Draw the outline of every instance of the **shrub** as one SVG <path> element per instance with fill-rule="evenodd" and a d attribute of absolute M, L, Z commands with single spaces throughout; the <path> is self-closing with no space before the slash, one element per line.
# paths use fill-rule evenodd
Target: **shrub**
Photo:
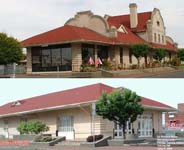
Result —
<path fill-rule="evenodd" d="M 40 135 L 36 137 L 35 136 L 34 142 L 49 142 L 55 140 L 57 138 L 53 138 L 50 136 Z"/>
<path fill-rule="evenodd" d="M 88 142 L 92 142 L 100 140 L 103 138 L 103 135 L 99 134 L 101 135 L 88 136 L 86 140 Z"/>
<path fill-rule="evenodd" d="M 154 61 L 152 64 L 152 68 L 160 67 L 161 65 L 159 61 Z"/>
<path fill-rule="evenodd" d="M 19 124 L 17 129 L 20 133 L 21 134 L 37 134 L 48 131 L 49 129 L 48 125 L 47 127 L 46 124 L 43 123 L 38 121 L 29 121 L 27 122 L 22 122 Z"/>
<path fill-rule="evenodd" d="M 80 70 L 82 72 L 94 72 L 98 71 L 98 68 L 95 67 L 95 65 L 82 64 Z"/>
<path fill-rule="evenodd" d="M 180 66 L 181 63 L 179 58 L 175 57 L 171 60 L 171 65 L 174 66 Z"/>
<path fill-rule="evenodd" d="M 138 69 L 138 65 L 134 64 L 132 66 L 131 64 L 131 69 Z"/>

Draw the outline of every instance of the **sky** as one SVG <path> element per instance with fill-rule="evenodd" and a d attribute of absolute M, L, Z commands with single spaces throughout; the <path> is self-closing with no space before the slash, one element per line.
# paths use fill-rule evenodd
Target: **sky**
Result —
<path fill-rule="evenodd" d="M 111 15 L 118 15 L 125 14 L 129 13 L 129 3 L 137 3 L 138 7 L 138 12 L 151 11 L 155 8 L 159 8 L 164 19 L 167 32 L 167 35 L 171 36 L 179 45 L 179 47 L 184 47 L 184 43 L 183 39 L 184 33 L 183 27 L 184 21 L 184 1 L 182 0 L 136 0 L 43 0 L 0 0 L 0 32 L 5 32 L 10 35 L 15 37 L 20 41 L 30 37 L 37 34 L 50 30 L 63 25 L 68 19 L 74 16 L 76 12 L 90 10 L 95 14 L 103 16 L 106 14 Z"/>
<path fill-rule="evenodd" d="M 2 105 L 6 103 L 33 97 L 54 92 L 60 91 L 73 88 L 97 83 L 101 83 L 109 85 L 113 87 L 122 87 L 127 88 L 135 92 L 139 95 L 148 98 L 161 102 L 176 108 L 178 103 L 184 103 L 184 98 L 183 91 L 184 80 L 178 79 L 1 79 L 0 82 L 0 105 Z M 89 93 L 90 95 L 90 90 Z"/>

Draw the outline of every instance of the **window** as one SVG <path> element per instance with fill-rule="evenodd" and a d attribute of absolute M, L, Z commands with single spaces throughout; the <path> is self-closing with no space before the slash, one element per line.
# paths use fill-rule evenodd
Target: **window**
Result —
<path fill-rule="evenodd" d="M 65 132 L 72 131 L 73 131 L 74 127 L 73 123 L 74 125 L 73 116 L 64 116 L 66 117 L 62 117 L 60 118 L 59 131 Z"/>
<path fill-rule="evenodd" d="M 40 71 L 41 65 L 41 47 L 33 47 L 32 50 L 32 70 L 33 72 Z"/>
<path fill-rule="evenodd" d="M 61 62 L 61 49 L 59 48 L 55 49 L 52 49 L 52 66 L 55 67 L 60 66 Z"/>
<path fill-rule="evenodd" d="M 172 58 L 172 55 L 170 51 L 169 53 L 169 60 L 173 59 Z"/>
<path fill-rule="evenodd" d="M 108 47 L 106 46 L 102 46 L 98 45 L 97 48 L 97 54 L 99 58 L 103 61 L 108 59 Z"/>
<path fill-rule="evenodd" d="M 160 44 L 160 34 L 158 34 L 158 41 Z"/>
<path fill-rule="evenodd" d="M 21 117 L 20 122 L 27 122 L 29 120 L 26 118 L 22 118 Z"/>
<path fill-rule="evenodd" d="M 72 64 L 72 53 L 71 48 L 69 48 L 65 47 L 67 48 L 62 48 L 61 51 L 61 56 L 62 62 L 60 71 L 61 70 L 63 71 L 72 70 L 72 66 L 71 68 Z"/>
<path fill-rule="evenodd" d="M 71 46 L 70 44 L 67 44 L 63 45 L 49 46 L 46 48 L 39 47 L 35 48 L 32 48 L 32 68 L 33 72 L 48 71 L 68 71 L 72 70 L 72 53 Z"/>
<path fill-rule="evenodd" d="M 42 52 L 42 67 L 47 67 L 51 66 L 51 56 L 50 49 L 43 49 Z"/>
<path fill-rule="evenodd" d="M 129 63 L 132 64 L 132 52 L 133 51 L 129 50 Z"/>
<path fill-rule="evenodd" d="M 123 64 L 123 48 L 120 48 L 120 63 Z"/>
<path fill-rule="evenodd" d="M 160 22 L 158 20 L 157 22 L 157 26 L 160 26 Z"/>
<path fill-rule="evenodd" d="M 154 33 L 154 41 L 156 44 L 157 40 L 157 35 L 158 34 Z"/>
<path fill-rule="evenodd" d="M 82 44 L 82 60 L 84 64 L 87 64 L 89 60 L 90 56 L 95 62 L 94 58 L 95 60 L 95 58 L 94 54 L 95 56 L 94 52 L 95 54 L 94 49 L 94 45 L 86 44 Z"/>
<path fill-rule="evenodd" d="M 162 35 L 162 42 L 164 45 L 164 35 Z"/>

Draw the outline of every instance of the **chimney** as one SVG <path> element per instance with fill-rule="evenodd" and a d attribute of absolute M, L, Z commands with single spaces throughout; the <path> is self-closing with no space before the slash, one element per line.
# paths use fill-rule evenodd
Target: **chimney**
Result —
<path fill-rule="evenodd" d="M 184 103 L 180 103 L 179 105 L 178 103 L 178 110 L 180 113 L 184 113 Z"/>
<path fill-rule="evenodd" d="M 132 3 L 129 5 L 130 11 L 130 27 L 132 28 L 136 28 L 138 24 L 138 20 L 137 9 L 137 4 L 136 3 Z"/>

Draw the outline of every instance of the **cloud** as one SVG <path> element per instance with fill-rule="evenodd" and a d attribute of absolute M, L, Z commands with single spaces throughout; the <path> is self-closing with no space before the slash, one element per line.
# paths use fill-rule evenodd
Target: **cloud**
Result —
<path fill-rule="evenodd" d="M 81 11 L 88 10 L 92 10 L 96 14 L 103 16 L 106 14 L 111 15 L 118 15 L 122 14 L 129 13 L 129 3 L 134 2 L 138 4 L 138 11 L 140 12 L 153 10 L 154 6 L 160 9 L 166 24 L 168 35 L 172 34 L 176 40 L 180 42 L 179 45 L 184 45 L 184 42 L 179 39 L 182 39 L 183 30 L 181 28 L 184 22 L 184 10 L 182 6 L 184 5 L 184 1 L 178 0 L 173 1 L 163 0 L 162 1 L 158 0 L 123 0 L 125 1 L 119 0 L 74 0 L 43 0 L 45 1 L 31 0 L 28 1 L 24 0 L 8 0 L 4 1 L 1 1 L 0 10 L 0 32 L 3 31 L 16 37 L 20 40 L 22 40 L 29 37 L 63 25 L 68 19 L 74 16 L 76 12 Z"/>

